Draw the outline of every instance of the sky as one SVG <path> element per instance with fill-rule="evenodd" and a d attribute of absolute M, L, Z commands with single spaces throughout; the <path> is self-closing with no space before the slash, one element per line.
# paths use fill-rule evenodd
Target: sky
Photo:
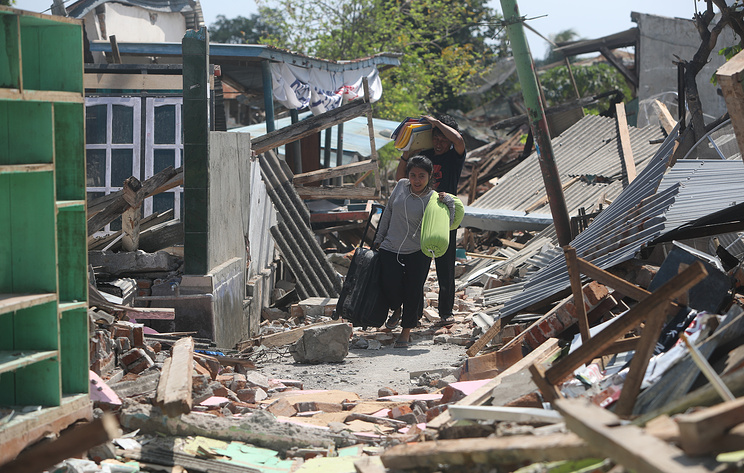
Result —
<path fill-rule="evenodd" d="M 631 11 L 673 17 L 691 19 L 695 11 L 695 7 L 704 8 L 704 2 L 696 0 L 622 0 L 618 1 L 596 0 L 518 0 L 520 14 L 530 20 L 529 24 L 547 38 L 566 29 L 572 29 L 582 38 L 591 39 L 623 31 L 635 26 L 630 17 Z M 255 0 L 200 0 L 207 25 L 212 24 L 220 14 L 230 18 L 241 16 L 247 17 L 258 12 Z M 50 8 L 52 0 L 17 0 L 13 7 L 36 12 L 42 12 Z M 543 58 L 549 44 L 527 30 L 527 37 L 533 57 Z M 488 5 L 501 12 L 501 3 L 496 0 L 490 0 Z M 64 2 L 69 5 L 73 0 Z"/>

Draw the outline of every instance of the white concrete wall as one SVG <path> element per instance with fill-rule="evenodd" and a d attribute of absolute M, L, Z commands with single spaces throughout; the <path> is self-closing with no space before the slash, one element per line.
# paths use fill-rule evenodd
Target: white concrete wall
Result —
<path fill-rule="evenodd" d="M 638 25 L 640 33 L 640 67 L 638 97 L 640 101 L 668 92 L 677 92 L 677 66 L 673 63 L 678 60 L 675 56 L 688 61 L 692 59 L 700 44 L 701 40 L 692 20 L 665 17 L 633 12 L 632 16 Z M 720 36 L 716 47 L 709 57 L 709 62 L 697 76 L 697 81 L 704 113 L 708 122 L 723 115 L 726 111 L 725 101 L 716 92 L 717 87 L 710 83 L 710 79 L 715 72 L 725 61 L 724 57 L 718 55 L 718 50 L 725 46 L 734 45 L 736 41 L 733 31 L 727 27 Z M 642 122 L 645 114 L 639 114 L 639 127 L 648 125 Z M 677 109 L 671 109 L 672 116 L 677 117 Z"/>

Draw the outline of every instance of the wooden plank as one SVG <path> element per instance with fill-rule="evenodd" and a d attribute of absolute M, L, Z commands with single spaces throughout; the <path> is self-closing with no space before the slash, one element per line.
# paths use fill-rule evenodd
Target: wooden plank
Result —
<path fill-rule="evenodd" d="M 317 223 L 338 222 L 347 221 L 366 220 L 369 216 L 370 210 L 366 210 L 364 211 L 334 212 L 312 213 L 310 217 L 310 223 Z"/>
<path fill-rule="evenodd" d="M 28 446 L 38 441 L 51 433 L 57 433 L 79 420 L 93 420 L 92 405 L 89 395 L 87 393 L 71 396 L 63 396 L 61 405 L 57 407 L 47 407 L 34 412 L 27 413 L 21 416 L 16 416 L 0 429 L 0 465 L 5 464 L 17 457 L 20 452 Z"/>
<path fill-rule="evenodd" d="M 640 427 L 631 424 L 622 425 L 619 418 L 610 412 L 583 399 L 562 399 L 555 401 L 554 406 L 564 417 L 567 426 L 603 456 L 610 457 L 617 463 L 638 473 L 709 473 L 714 470 L 707 468 L 705 463 L 686 457 L 680 449 L 643 431 Z"/>
<path fill-rule="evenodd" d="M 527 423 L 558 423 L 563 421 L 562 417 L 558 412 L 539 408 L 519 407 L 493 406 L 463 406 L 453 405 L 449 407 L 451 415 L 454 420 L 482 420 L 503 421 Z"/>
<path fill-rule="evenodd" d="M 0 353 L 0 373 L 10 372 L 29 365 L 45 360 L 54 358 L 59 356 L 59 352 L 56 350 L 46 351 L 24 350 L 2 350 Z"/>
<path fill-rule="evenodd" d="M 652 102 L 652 106 L 656 109 L 657 116 L 660 122 L 662 128 L 667 135 L 672 132 L 677 123 L 675 119 L 672 116 L 665 104 L 656 99 Z"/>
<path fill-rule="evenodd" d="M 646 318 L 650 313 L 663 307 L 672 299 L 683 293 L 706 277 L 707 273 L 701 262 L 697 261 L 682 272 L 662 285 L 653 295 L 640 302 L 623 315 L 617 318 L 613 323 L 546 371 L 546 378 L 550 384 L 555 384 L 570 374 L 583 363 L 592 359 L 601 353 L 614 342 L 619 339 L 629 330 Z"/>
<path fill-rule="evenodd" d="M 84 103 L 84 98 L 80 93 L 74 92 L 52 91 L 30 90 L 22 90 L 11 88 L 0 88 L 0 100 L 34 101 L 41 102 L 83 103 Z"/>
<path fill-rule="evenodd" d="M 39 163 L 37 164 L 24 164 L 4 165 L 0 165 L 0 174 L 26 173 L 33 172 L 50 172 L 54 170 L 54 164 L 50 163 Z"/>
<path fill-rule="evenodd" d="M 469 357 L 473 357 L 479 353 L 501 330 L 501 320 L 497 319 L 489 329 L 465 352 Z"/>
<path fill-rule="evenodd" d="M 610 355 L 615 354 L 622 353 L 635 350 L 640 339 L 640 337 L 635 336 L 615 341 L 615 342 L 606 349 L 602 351 L 601 355 Z"/>
<path fill-rule="evenodd" d="M 56 293 L 45 293 L 41 294 L 0 294 L 0 314 L 8 313 L 46 303 L 56 301 L 57 297 Z"/>
<path fill-rule="evenodd" d="M 587 316 L 586 306 L 581 279 L 581 274 L 578 266 L 576 250 L 570 246 L 564 246 L 564 254 L 571 287 L 573 294 L 573 302 L 576 309 L 575 315 L 577 319 L 582 340 L 584 342 L 588 341 L 591 337 L 589 330 L 589 324 Z"/>
<path fill-rule="evenodd" d="M 498 375 L 492 380 L 457 402 L 457 405 L 482 405 L 492 397 L 492 393 L 495 387 L 498 386 L 505 377 L 518 372 L 528 367 L 534 363 L 539 363 L 556 353 L 559 349 L 557 339 L 550 339 L 522 359 L 511 366 Z M 452 418 L 446 410 L 431 421 L 427 423 L 427 427 L 433 428 L 437 428 L 449 422 Z"/>
<path fill-rule="evenodd" d="M 309 183 L 316 182 L 327 179 L 373 170 L 377 170 L 377 161 L 367 160 L 334 167 L 322 169 L 294 175 L 291 182 L 296 186 L 300 186 Z"/>
<path fill-rule="evenodd" d="M 366 225 L 360 221 L 356 223 L 351 223 L 349 224 L 330 227 L 314 230 L 314 233 L 321 235 L 331 233 L 360 229 Z"/>
<path fill-rule="evenodd" d="M 369 187 L 358 187 L 344 186 L 338 187 L 322 186 L 320 187 L 296 187 L 297 194 L 303 199 L 313 200 L 314 199 L 353 199 L 364 200 L 373 199 L 379 196 L 376 189 Z"/>
<path fill-rule="evenodd" d="M 137 319 L 148 320 L 175 320 L 175 308 L 155 308 L 133 307 L 126 307 L 124 311 L 128 317 Z"/>
<path fill-rule="evenodd" d="M 603 284 L 612 288 L 621 294 L 640 302 L 648 296 L 650 292 L 610 273 L 602 269 L 590 262 L 580 257 L 577 260 L 579 269 L 581 273 Z"/>
<path fill-rule="evenodd" d="M 88 235 L 91 235 L 102 228 L 122 214 L 130 205 L 124 197 L 123 191 L 119 196 L 110 202 L 106 207 L 96 214 L 88 218 L 87 225 Z M 177 176 L 178 171 L 170 166 L 141 183 L 142 187 L 138 191 L 144 198 L 149 197 L 160 191 L 164 185 Z"/>
<path fill-rule="evenodd" d="M 627 177 L 628 184 L 630 184 L 637 176 L 634 158 L 629 135 L 627 119 L 625 111 L 625 104 L 621 102 L 615 105 L 616 113 L 616 121 L 618 129 L 618 133 L 622 152 L 622 158 Z"/>
<path fill-rule="evenodd" d="M 124 181 L 123 192 L 123 196 L 129 206 L 122 214 L 122 229 L 123 235 L 122 240 L 122 249 L 129 252 L 139 250 L 140 227 L 141 205 L 143 201 L 143 197 L 139 192 L 143 186 L 137 177 L 132 176 Z"/>
<path fill-rule="evenodd" d="M 560 390 L 554 384 L 547 381 L 544 368 L 538 364 L 534 364 L 529 367 L 529 370 L 533 381 L 542 394 L 544 399 L 551 403 L 562 397 Z"/>
<path fill-rule="evenodd" d="M 332 110 L 309 118 L 275 131 L 266 134 L 256 138 L 251 141 L 251 148 L 254 154 L 257 155 L 286 144 L 300 139 L 367 113 L 371 108 L 370 104 L 361 100 L 355 100 Z"/>
<path fill-rule="evenodd" d="M 652 356 L 658 340 L 667 318 L 676 308 L 668 303 L 663 309 L 652 312 L 648 316 L 635 352 L 631 361 L 628 373 L 623 384 L 622 391 L 614 412 L 621 417 L 627 417 L 631 414 L 650 360 Z"/>
<path fill-rule="evenodd" d="M 128 74 L 106 73 L 96 72 L 96 73 L 84 73 L 84 89 L 91 89 L 137 90 L 162 90 L 177 91 L 182 90 L 183 80 L 182 75 L 144 74 Z"/>
<path fill-rule="evenodd" d="M 57 438 L 49 442 L 41 442 L 24 450 L 16 459 L 2 466 L 2 472 L 7 473 L 34 473 L 45 470 L 64 460 L 81 454 L 89 449 L 114 439 L 120 436 L 120 429 L 115 416 L 107 412 L 102 417 L 64 432 Z"/>
<path fill-rule="evenodd" d="M 104 209 L 112 202 L 122 197 L 123 197 L 123 189 L 110 194 L 91 199 L 88 202 L 88 218 Z M 176 169 L 176 174 L 164 184 L 156 189 L 153 190 L 150 195 L 154 195 L 165 191 L 183 184 L 183 168 L 182 166 Z M 173 218 L 173 217 L 166 219 L 169 220 Z"/>
<path fill-rule="evenodd" d="M 606 58 L 608 62 L 620 72 L 625 78 L 629 82 L 637 89 L 639 81 L 637 71 L 631 71 L 627 68 L 626 68 L 621 59 L 616 56 L 607 46 L 600 46 L 599 49 L 600 53 Z"/>
<path fill-rule="evenodd" d="M 194 348 L 194 340 L 190 336 L 179 340 L 173 345 L 171 357 L 165 360 L 156 393 L 156 403 L 168 417 L 176 417 L 190 412 L 192 407 L 192 379 Z"/>
<path fill-rule="evenodd" d="M 522 435 L 491 438 L 473 438 L 431 441 L 409 444 L 399 444 L 385 451 L 381 456 L 382 463 L 389 469 L 423 469 L 427 471 L 440 471 L 442 465 L 457 466 L 464 468 L 479 464 L 486 464 L 490 467 L 518 464 L 582 459 L 601 456 L 596 449 L 590 448 L 587 443 L 574 434 L 565 434 L 561 433 L 542 436 Z"/>
<path fill-rule="evenodd" d="M 716 73 L 718 84 L 721 88 L 735 134 L 738 146 L 740 150 L 744 150 L 744 90 L 742 86 L 742 72 L 744 69 L 744 52 L 740 52 L 720 67 Z"/>
<path fill-rule="evenodd" d="M 730 428 L 744 422 L 744 397 L 722 403 L 716 406 L 701 410 L 688 414 L 679 415 L 675 417 L 679 430 L 681 448 L 689 455 L 697 455 L 706 454 L 716 450 L 717 445 Z"/>
<path fill-rule="evenodd" d="M 375 177 L 374 179 L 377 195 L 380 195 L 381 189 L 381 180 L 379 168 L 378 155 L 374 138 L 374 125 L 372 108 L 370 107 L 366 114 L 367 117 L 368 131 L 370 143 L 370 148 L 371 152 L 370 157 L 377 165 L 375 169 Z M 366 76 L 362 78 L 364 94 L 364 102 L 371 103 L 370 93 L 369 88 L 368 79 Z M 354 183 L 357 187 L 366 177 L 370 171 L 367 171 L 364 176 Z"/>
<path fill-rule="evenodd" d="M 259 473 L 259 469 L 243 465 L 233 464 L 226 462 L 213 459 L 207 459 L 199 458 L 189 454 L 175 451 L 169 448 L 156 447 L 149 445 L 142 449 L 129 449 L 125 450 L 121 449 L 116 450 L 117 455 L 122 457 L 140 462 L 148 462 L 157 465 L 159 470 L 161 465 L 172 466 L 179 466 L 190 472 L 249 473 Z M 270 471 L 267 467 L 266 471 Z"/>

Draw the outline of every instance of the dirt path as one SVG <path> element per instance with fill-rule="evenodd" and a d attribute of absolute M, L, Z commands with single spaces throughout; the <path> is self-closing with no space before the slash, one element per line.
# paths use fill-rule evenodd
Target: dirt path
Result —
<path fill-rule="evenodd" d="M 406 394 L 417 384 L 411 380 L 409 373 L 431 370 L 452 370 L 459 365 L 465 356 L 465 347 L 448 343 L 434 343 L 432 335 L 413 331 L 413 344 L 407 349 L 394 348 L 390 345 L 383 345 L 378 349 L 361 349 L 352 347 L 348 355 L 342 363 L 313 365 L 296 363 L 289 354 L 275 361 L 259 362 L 258 367 L 263 374 L 271 378 L 302 380 L 305 389 L 341 390 L 354 392 L 364 399 L 375 399 L 380 388 L 389 387 L 401 394 Z"/>

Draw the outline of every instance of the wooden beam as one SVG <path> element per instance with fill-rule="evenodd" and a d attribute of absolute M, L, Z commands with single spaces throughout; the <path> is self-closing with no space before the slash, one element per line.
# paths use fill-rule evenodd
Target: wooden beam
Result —
<path fill-rule="evenodd" d="M 652 106 L 656 109 L 657 116 L 660 122 L 660 124 L 665 133 L 668 135 L 672 132 L 677 123 L 675 119 L 672 116 L 665 104 L 656 99 L 652 102 Z"/>
<path fill-rule="evenodd" d="M 339 187 L 323 186 L 321 187 L 297 187 L 295 188 L 299 196 L 303 199 L 313 200 L 316 199 L 350 199 L 367 200 L 379 197 L 376 189 L 369 187 L 357 187 L 345 186 Z"/>
<path fill-rule="evenodd" d="M 619 464 L 638 473 L 712 473 L 710 469 L 702 462 L 686 457 L 680 449 L 643 431 L 640 427 L 631 424 L 622 425 L 620 419 L 612 413 L 583 399 L 561 399 L 554 402 L 554 406 L 564 416 L 567 427 L 600 453 L 600 457 L 609 457 Z"/>
<path fill-rule="evenodd" d="M 650 296 L 640 302 L 623 315 L 617 318 L 614 322 L 571 353 L 567 355 L 545 372 L 546 378 L 552 385 L 558 383 L 586 361 L 594 358 L 620 338 L 629 330 L 642 321 L 655 311 L 666 306 L 672 299 L 685 292 L 708 275 L 702 263 L 696 261 L 682 272 L 665 283 Z"/>
<path fill-rule="evenodd" d="M 251 141 L 251 146 L 253 153 L 257 155 L 291 142 L 299 140 L 305 137 L 367 113 L 371 108 L 370 104 L 361 100 L 355 100 L 332 110 L 309 118 L 275 131 L 266 134 L 256 138 Z"/>
<path fill-rule="evenodd" d="M 578 321 L 582 342 L 587 342 L 591 337 L 589 330 L 589 324 L 587 316 L 586 306 L 581 279 L 581 274 L 578 265 L 576 249 L 568 245 L 563 248 L 571 287 L 573 294 L 573 301 L 576 312 L 575 314 Z"/>
<path fill-rule="evenodd" d="M 742 71 L 744 71 L 744 51 L 737 54 L 718 69 L 716 73 L 718 84 L 721 88 L 735 134 L 738 145 L 740 150 L 744 150 L 744 89 L 742 85 Z M 741 157 L 744 159 L 744 152 Z"/>
<path fill-rule="evenodd" d="M 123 197 L 123 190 L 88 200 L 87 213 L 88 219 L 105 208 L 114 201 L 122 197 Z M 183 167 L 176 168 L 176 174 L 164 184 L 151 192 L 150 196 L 170 189 L 178 186 L 183 185 Z"/>
<path fill-rule="evenodd" d="M 2 466 L 2 472 L 7 473 L 34 473 L 45 470 L 64 460 L 81 454 L 90 449 L 120 436 L 120 429 L 115 416 L 107 413 L 101 417 L 62 433 L 58 438 L 49 442 L 41 442 L 24 450 L 16 459 Z"/>
<path fill-rule="evenodd" d="M 176 417 L 190 412 L 192 407 L 192 379 L 194 348 L 194 341 L 192 337 L 187 337 L 179 340 L 173 345 L 171 357 L 165 360 L 156 393 L 156 403 L 168 417 Z"/>
<path fill-rule="evenodd" d="M 679 415 L 675 417 L 679 430 L 681 448 L 689 455 L 698 455 L 705 454 L 715 451 L 723 436 L 733 427 L 744 422 L 744 397 L 715 406 L 688 414 Z"/>
<path fill-rule="evenodd" d="M 614 411 L 619 417 L 627 417 L 631 415 L 647 369 L 649 360 L 652 356 L 660 335 L 668 316 L 676 307 L 669 304 L 659 310 L 650 313 L 646 320 L 640 339 L 630 364 L 629 370 L 624 381 L 620 397 Z"/>
<path fill-rule="evenodd" d="M 483 335 L 465 352 L 469 357 L 473 357 L 479 353 L 501 330 L 501 320 L 497 319 L 484 335 Z"/>
<path fill-rule="evenodd" d="M 122 214 L 130 205 L 126 200 L 123 193 L 112 200 L 106 207 L 96 214 L 88 218 L 87 224 L 88 236 L 99 230 Z M 164 185 L 177 175 L 177 171 L 171 166 L 160 172 L 143 182 L 141 189 L 137 192 L 142 194 L 145 198 L 160 192 Z"/>
<path fill-rule="evenodd" d="M 374 138 L 374 126 L 372 108 L 370 107 L 366 114 L 367 120 L 371 154 L 370 155 L 371 160 L 378 164 L 376 167 L 374 182 L 377 193 L 379 195 L 381 191 L 381 182 L 378 159 L 378 155 Z M 364 93 L 364 102 L 371 103 L 370 91 L 369 88 L 368 79 L 365 75 L 362 80 Z M 363 177 L 354 184 L 358 186 L 360 182 L 366 178 L 370 171 L 367 171 Z"/>
<path fill-rule="evenodd" d="M 593 449 L 588 447 L 586 442 L 573 434 L 560 433 L 542 436 L 522 435 L 491 438 L 470 438 L 450 440 L 441 440 L 397 445 L 385 451 L 381 456 L 382 463 L 390 470 L 399 470 L 421 469 L 427 471 L 440 471 L 442 465 L 457 466 L 461 469 L 480 464 L 494 467 L 527 463 L 573 460 L 602 456 Z"/>
<path fill-rule="evenodd" d="M 650 292 L 610 273 L 598 267 L 592 263 L 580 257 L 576 259 L 581 273 L 601 283 L 614 289 L 621 294 L 640 302 L 650 295 Z"/>
<path fill-rule="evenodd" d="M 84 73 L 84 89 L 91 89 L 135 90 L 162 90 L 177 91 L 182 90 L 183 78 L 181 74 L 176 75 L 150 74 L 119 74 L 107 72 Z"/>
<path fill-rule="evenodd" d="M 310 183 L 332 178 L 354 174 L 371 170 L 377 170 L 377 162 L 369 160 L 357 162 L 343 165 L 330 168 L 326 168 L 295 175 L 292 179 L 292 183 L 296 186 L 301 186 Z"/>
<path fill-rule="evenodd" d="M 618 103 L 615 105 L 616 111 L 616 121 L 618 129 L 618 134 L 621 146 L 622 154 L 622 158 L 627 177 L 628 185 L 634 180 L 637 175 L 633 153 L 630 141 L 628 126 L 624 103 Z"/>
<path fill-rule="evenodd" d="M 122 241 L 122 247 L 124 251 L 136 251 L 139 247 L 141 205 L 143 201 L 143 197 L 139 192 L 142 187 L 141 183 L 136 177 L 132 176 L 124 181 L 123 194 L 125 200 L 129 206 L 122 214 L 122 230 L 123 234 Z"/>

